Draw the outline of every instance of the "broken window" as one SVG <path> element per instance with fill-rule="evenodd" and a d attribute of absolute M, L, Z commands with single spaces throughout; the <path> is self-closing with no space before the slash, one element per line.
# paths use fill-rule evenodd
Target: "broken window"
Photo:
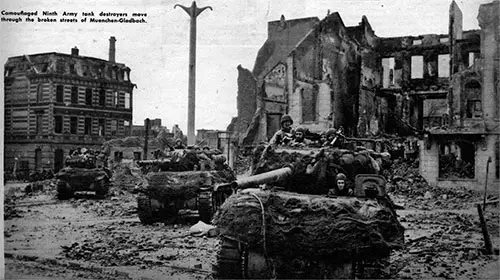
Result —
<path fill-rule="evenodd" d="M 63 117 L 61 116 L 55 116 L 54 119 L 55 126 L 54 127 L 54 132 L 57 133 L 62 133 L 63 125 Z"/>
<path fill-rule="evenodd" d="M 63 85 L 57 85 L 56 88 L 56 102 L 64 102 L 64 89 Z"/>
<path fill-rule="evenodd" d="M 78 124 L 78 117 L 71 117 L 70 120 L 70 133 L 73 134 L 77 134 Z"/>
<path fill-rule="evenodd" d="M 124 105 L 125 109 L 130 109 L 131 107 L 131 97 L 130 93 L 125 93 L 125 103 Z"/>
<path fill-rule="evenodd" d="M 439 178 L 452 179 L 473 179 L 475 176 L 475 146 L 472 142 L 466 141 L 451 141 L 440 144 L 439 163 Z"/>
<path fill-rule="evenodd" d="M 88 117 L 86 119 L 85 117 L 84 124 L 84 134 L 86 135 L 90 135 L 91 133 L 92 123 L 92 119 Z"/>
<path fill-rule="evenodd" d="M 111 120 L 111 135 L 113 135 L 113 136 L 117 134 L 118 128 L 118 124 L 117 120 Z"/>
<path fill-rule="evenodd" d="M 475 80 L 471 80 L 464 86 L 466 98 L 466 118 L 473 118 L 482 117 L 481 91 L 481 86 L 479 82 Z"/>
<path fill-rule="evenodd" d="M 36 99 L 37 103 L 38 103 L 42 102 L 43 98 L 43 86 L 40 82 L 37 86 L 37 92 Z"/>
<path fill-rule="evenodd" d="M 93 105 L 92 104 L 92 89 L 90 88 L 86 88 L 85 95 L 85 104 L 89 106 Z"/>
<path fill-rule="evenodd" d="M 448 54 L 441 54 L 439 55 L 438 56 L 438 77 L 449 77 L 450 71 L 450 55 Z"/>
<path fill-rule="evenodd" d="M 43 115 L 41 114 L 37 114 L 36 117 L 36 133 L 37 135 L 42 134 L 43 117 Z"/>
<path fill-rule="evenodd" d="M 99 119 L 99 131 L 98 135 L 101 136 L 105 136 L 105 119 Z"/>
<path fill-rule="evenodd" d="M 411 59 L 411 78 L 414 79 L 419 79 L 423 78 L 423 56 L 412 56 Z"/>
<path fill-rule="evenodd" d="M 317 111 L 317 91 L 312 88 L 302 88 L 301 91 L 301 97 L 302 103 L 301 101 L 302 109 L 302 122 L 311 122 L 316 121 Z"/>
<path fill-rule="evenodd" d="M 384 88 L 388 88 L 393 85 L 394 85 L 394 73 L 395 61 L 394 57 L 390 57 L 388 58 L 382 58 L 383 78 L 383 86 Z"/>
<path fill-rule="evenodd" d="M 73 86 L 71 89 L 71 103 L 74 104 L 78 104 L 78 88 L 77 86 Z"/>
<path fill-rule="evenodd" d="M 105 89 L 101 88 L 99 92 L 99 105 L 101 106 L 105 106 L 105 104 L 106 94 Z"/>

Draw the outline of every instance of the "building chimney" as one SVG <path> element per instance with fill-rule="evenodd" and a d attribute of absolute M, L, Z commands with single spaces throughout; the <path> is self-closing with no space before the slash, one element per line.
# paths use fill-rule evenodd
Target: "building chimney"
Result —
<path fill-rule="evenodd" d="M 79 50 L 75 45 L 75 47 L 71 49 L 71 55 L 74 56 L 79 56 Z"/>
<path fill-rule="evenodd" d="M 115 62 L 115 44 L 116 40 L 114 36 L 111 36 L 109 40 L 109 62 Z"/>

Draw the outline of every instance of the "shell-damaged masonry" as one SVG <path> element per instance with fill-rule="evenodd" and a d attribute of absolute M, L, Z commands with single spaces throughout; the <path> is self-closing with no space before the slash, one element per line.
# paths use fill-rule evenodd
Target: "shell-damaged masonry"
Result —
<path fill-rule="evenodd" d="M 177 124 L 167 129 L 159 119 L 144 119 L 144 125 L 133 124 L 133 104 L 137 97 L 129 66 L 116 60 L 116 37 L 109 37 L 108 59 L 83 56 L 75 45 L 68 54 L 53 52 L 13 56 L 5 64 L 5 132 L 4 165 L 6 278 L 93 279 L 499 279 L 500 213 L 498 187 L 500 180 L 500 81 L 500 0 L 480 5 L 477 18 L 481 29 L 465 31 L 462 27 L 462 11 L 453 0 L 449 6 L 448 33 L 383 38 L 376 35 L 365 15 L 357 26 L 346 26 L 339 13 L 329 13 L 323 18 L 280 19 L 268 23 L 268 38 L 259 50 L 252 71 L 238 65 L 237 117 L 232 119 L 226 131 L 201 129 L 184 134 Z M 1 11 L 1 16 L 13 20 L 39 16 L 50 20 L 86 18 L 90 22 L 144 21 L 148 14 L 99 11 L 48 11 Z M 180 6 L 191 16 L 191 25 L 204 8 Z"/>

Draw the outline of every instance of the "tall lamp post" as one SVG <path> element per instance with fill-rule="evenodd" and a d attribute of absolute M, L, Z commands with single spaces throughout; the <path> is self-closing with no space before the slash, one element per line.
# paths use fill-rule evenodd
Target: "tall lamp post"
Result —
<path fill-rule="evenodd" d="M 198 15 L 202 13 L 206 9 L 214 10 L 209 6 L 207 6 L 202 8 L 198 8 L 195 1 L 193 1 L 191 7 L 187 7 L 177 4 L 174 6 L 174 10 L 178 6 L 184 10 L 190 17 L 190 38 L 189 61 L 189 74 L 188 97 L 188 129 L 187 133 L 188 141 L 187 145 L 195 145 L 195 136 L 194 132 L 195 128 L 195 96 L 196 74 L 196 19 Z"/>

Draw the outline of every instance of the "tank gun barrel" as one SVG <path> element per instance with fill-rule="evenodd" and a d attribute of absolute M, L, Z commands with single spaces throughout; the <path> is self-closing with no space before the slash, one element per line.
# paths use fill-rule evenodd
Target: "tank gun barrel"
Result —
<path fill-rule="evenodd" d="M 292 167 L 284 167 L 282 168 L 263 173 L 239 179 L 232 183 L 233 188 L 244 189 L 249 188 L 260 185 L 260 184 L 271 183 L 277 182 L 285 179 L 289 177 L 294 173 Z"/>

